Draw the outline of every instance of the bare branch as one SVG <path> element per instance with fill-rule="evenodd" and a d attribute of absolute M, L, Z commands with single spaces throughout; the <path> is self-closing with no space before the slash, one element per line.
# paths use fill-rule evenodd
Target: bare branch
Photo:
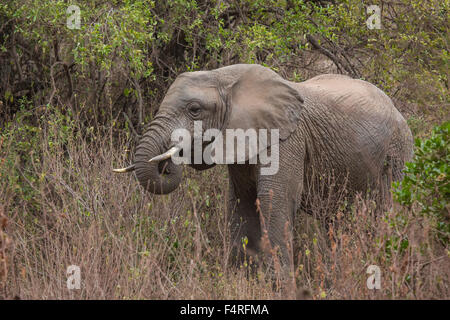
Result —
<path fill-rule="evenodd" d="M 128 116 L 127 116 L 125 112 L 122 112 L 123 115 L 126 120 L 127 121 L 132 132 L 135 136 L 135 137 L 139 139 L 140 137 L 141 139 L 141 135 L 138 134 L 133 125 L 131 121 Z"/>
<path fill-rule="evenodd" d="M 338 58 L 327 49 L 321 46 L 316 39 L 315 39 L 310 35 L 306 35 L 307 40 L 311 43 L 311 45 L 321 53 L 323 54 L 332 60 L 336 66 L 338 68 L 339 72 L 343 73 L 343 71 L 341 67 L 341 63 Z"/>

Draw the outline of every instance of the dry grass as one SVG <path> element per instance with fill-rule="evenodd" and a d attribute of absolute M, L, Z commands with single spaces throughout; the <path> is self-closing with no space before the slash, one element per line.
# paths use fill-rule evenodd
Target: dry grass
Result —
<path fill-rule="evenodd" d="M 187 168 L 181 187 L 168 196 L 154 196 L 144 193 L 132 175 L 112 175 L 111 167 L 125 163 L 125 148 L 132 149 L 123 139 L 117 144 L 113 143 L 112 133 L 103 135 L 104 139 L 74 135 L 64 143 L 47 144 L 54 129 L 50 127 L 43 131 L 39 142 L 39 158 L 25 167 L 23 159 L 18 158 L 9 166 L 2 162 L 0 186 L 0 215 L 8 216 L 8 224 L 0 232 L 0 261 L 8 264 L 0 264 L 0 295 L 7 299 L 18 297 L 22 299 L 279 299 L 281 295 L 264 276 L 265 271 L 261 268 L 255 273 L 248 273 L 246 267 L 234 268 L 229 265 L 229 235 L 226 228 L 227 176 L 225 168 L 219 167 L 199 173 Z M 360 196 L 351 208 L 339 210 L 335 218 L 327 222 L 328 228 L 323 227 L 323 213 L 332 209 L 324 202 L 318 199 L 311 215 L 299 214 L 292 260 L 293 280 L 299 289 L 290 293 L 290 297 L 310 297 L 314 299 L 449 299 L 449 250 L 434 241 L 427 219 L 403 208 L 388 210 L 376 206 L 372 199 Z M 367 290 L 367 266 L 375 264 L 382 270 L 382 290 Z M 70 264 L 81 267 L 81 290 L 68 290 L 66 270 Z M 6 176 L 19 173 L 33 199 L 26 199 L 17 193 Z M 0 153 L 0 158 L 7 158 L 14 150 L 14 137 L 4 143 Z"/>

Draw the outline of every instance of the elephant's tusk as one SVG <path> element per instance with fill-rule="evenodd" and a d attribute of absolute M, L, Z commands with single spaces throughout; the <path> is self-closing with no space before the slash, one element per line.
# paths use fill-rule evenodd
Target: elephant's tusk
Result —
<path fill-rule="evenodd" d="M 125 168 L 115 169 L 113 169 L 113 172 L 119 173 L 123 173 L 130 172 L 135 170 L 135 165 L 133 165 L 135 164 L 131 165 Z"/>
<path fill-rule="evenodd" d="M 175 146 L 171 148 L 166 152 L 160 155 L 156 156 L 149 160 L 149 162 L 157 162 L 171 158 L 175 153 L 182 149 L 182 148 L 178 146 Z"/>

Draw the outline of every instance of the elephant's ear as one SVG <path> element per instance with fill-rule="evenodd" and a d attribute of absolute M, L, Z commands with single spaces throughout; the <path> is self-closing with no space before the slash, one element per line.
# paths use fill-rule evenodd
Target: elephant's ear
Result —
<path fill-rule="evenodd" d="M 228 100 L 230 111 L 227 128 L 234 129 L 242 129 L 246 130 L 251 128 L 256 129 L 279 129 L 279 136 L 281 140 L 285 140 L 297 127 L 303 105 L 303 99 L 292 83 L 282 78 L 270 69 L 259 66 L 245 73 L 232 85 Z"/>
<path fill-rule="evenodd" d="M 246 65 L 244 71 L 227 86 L 226 107 L 225 135 L 223 140 L 216 142 L 220 144 L 223 143 L 223 150 L 226 150 L 225 163 L 241 163 L 239 158 L 247 160 L 252 163 L 261 152 L 271 145 L 278 144 L 279 140 L 285 140 L 296 130 L 303 106 L 303 100 L 293 83 L 283 79 L 270 69 L 257 65 Z M 238 148 L 238 139 L 229 134 L 231 130 L 236 136 L 243 134 L 245 141 L 243 149 Z M 229 145 L 234 146 L 234 152 L 230 152 Z M 275 135 L 272 129 L 278 130 Z M 245 67 L 238 66 L 241 70 Z M 258 136 L 254 139 L 250 137 Z"/>

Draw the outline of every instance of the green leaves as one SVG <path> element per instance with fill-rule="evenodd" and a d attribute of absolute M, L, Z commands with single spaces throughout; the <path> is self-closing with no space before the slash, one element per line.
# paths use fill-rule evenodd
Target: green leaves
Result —
<path fill-rule="evenodd" d="M 404 180 L 400 182 L 394 183 L 394 198 L 401 204 L 409 207 L 415 204 L 420 205 L 420 212 L 435 218 L 436 228 L 441 239 L 448 242 L 450 235 L 450 169 L 449 165 L 450 161 L 450 122 L 447 122 L 442 125 L 434 128 L 430 138 L 426 139 L 416 139 L 415 144 L 416 149 L 413 161 L 406 164 Z"/>

